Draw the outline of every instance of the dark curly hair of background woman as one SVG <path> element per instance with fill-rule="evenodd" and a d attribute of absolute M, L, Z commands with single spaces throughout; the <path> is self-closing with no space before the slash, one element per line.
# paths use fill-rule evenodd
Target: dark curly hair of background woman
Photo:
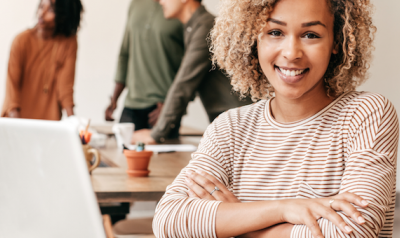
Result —
<path fill-rule="evenodd" d="M 82 11 L 83 13 L 83 8 L 82 4 L 80 0 L 57 0 L 53 2 L 55 11 L 55 24 L 56 24 L 54 32 L 54 36 L 58 35 L 62 35 L 68 37 L 76 34 L 78 29 L 80 25 L 81 17 Z"/>

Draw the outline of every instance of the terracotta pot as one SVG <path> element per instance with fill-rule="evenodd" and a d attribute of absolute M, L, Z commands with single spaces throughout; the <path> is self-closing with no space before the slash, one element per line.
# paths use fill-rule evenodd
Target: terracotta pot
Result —
<path fill-rule="evenodd" d="M 134 177 L 147 177 L 150 172 L 148 169 L 148 167 L 151 157 L 153 153 L 152 151 L 142 151 L 138 152 L 134 150 L 124 150 L 124 154 L 127 159 L 128 168 L 127 172 L 129 176 Z"/>

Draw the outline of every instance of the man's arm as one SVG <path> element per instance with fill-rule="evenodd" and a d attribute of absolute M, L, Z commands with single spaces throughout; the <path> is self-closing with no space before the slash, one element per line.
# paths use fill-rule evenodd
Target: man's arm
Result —
<path fill-rule="evenodd" d="M 108 121 L 114 121 L 114 119 L 112 116 L 113 113 L 117 106 L 117 102 L 120 95 L 125 87 L 125 84 L 120 83 L 116 82 L 113 95 L 111 98 L 111 102 L 110 104 L 107 108 L 105 114 L 105 120 Z"/>
<path fill-rule="evenodd" d="M 192 98 L 200 83 L 211 68 L 210 55 L 206 39 L 210 29 L 207 25 L 203 25 L 196 29 L 189 44 L 185 46 L 186 50 L 180 67 L 171 87 L 168 92 L 163 108 L 156 124 L 151 133 L 152 138 L 158 142 L 164 138 L 167 138 L 172 129 L 174 129 L 181 119 L 189 102 Z"/>
<path fill-rule="evenodd" d="M 105 121 L 114 121 L 112 115 L 117 106 L 117 102 L 120 95 L 125 87 L 128 67 L 130 43 L 130 38 L 129 13 L 128 20 L 126 24 L 124 35 L 120 50 L 117 67 L 117 72 L 115 78 L 115 85 L 113 95 L 111 99 L 110 105 L 106 108 L 105 115 Z"/>

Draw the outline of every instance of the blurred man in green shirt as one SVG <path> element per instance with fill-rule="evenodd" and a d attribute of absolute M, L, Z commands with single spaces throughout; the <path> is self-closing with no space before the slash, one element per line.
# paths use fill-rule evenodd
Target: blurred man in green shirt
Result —
<path fill-rule="evenodd" d="M 124 108 L 119 122 L 134 122 L 136 131 L 145 128 L 151 128 L 152 121 L 155 125 L 160 109 L 170 87 L 179 68 L 184 53 L 183 32 L 183 25 L 177 20 L 165 20 L 162 8 L 156 0 L 132 0 L 129 10 L 128 18 L 119 56 L 117 72 L 115 79 L 116 82 L 113 95 L 111 99 L 111 103 L 106 110 L 105 114 L 105 118 L 108 122 L 114 120 L 112 114 L 116 107 L 118 98 L 125 87 L 129 90 L 125 99 Z"/>
<path fill-rule="evenodd" d="M 207 42 L 207 37 L 214 24 L 215 17 L 206 10 L 201 4 L 201 0 L 159 0 L 163 7 L 164 15 L 167 19 L 177 19 L 184 24 L 184 34 L 185 52 L 183 58 L 182 63 L 165 100 L 165 102 L 156 124 L 152 129 L 144 129 L 134 132 L 132 139 L 133 143 L 140 141 L 149 144 L 159 143 L 177 136 L 174 132 L 180 125 L 181 119 L 184 114 L 189 103 L 197 92 L 207 113 L 210 123 L 221 113 L 230 109 L 252 103 L 251 100 L 239 100 L 238 95 L 232 93 L 232 87 L 228 78 L 218 69 L 212 69 L 211 56 Z"/>

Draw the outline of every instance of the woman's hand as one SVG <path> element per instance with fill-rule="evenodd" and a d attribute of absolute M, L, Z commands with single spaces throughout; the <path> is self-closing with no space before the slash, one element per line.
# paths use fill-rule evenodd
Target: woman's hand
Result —
<path fill-rule="evenodd" d="M 20 118 L 20 114 L 19 109 L 15 109 L 17 108 L 13 109 L 9 111 L 7 116 L 10 118 Z"/>
<path fill-rule="evenodd" d="M 318 219 L 323 218 L 329 220 L 345 233 L 349 234 L 353 231 L 346 223 L 341 216 L 337 215 L 337 211 L 341 211 L 351 218 L 359 224 L 364 224 L 365 220 L 359 211 L 355 208 L 353 204 L 357 205 L 364 208 L 369 204 L 359 196 L 352 193 L 347 192 L 335 196 L 326 198 L 304 199 L 289 199 L 280 201 L 282 221 L 287 223 L 296 224 L 305 224 L 310 230 L 315 238 L 319 238 L 323 236 L 317 221 Z M 188 191 L 189 197 L 196 197 L 209 200 L 214 200 L 231 203 L 241 203 L 225 186 L 212 176 L 201 170 L 193 171 L 189 170 L 185 173 L 187 174 L 186 183 L 190 190 Z M 267 229 L 262 231 L 246 234 L 250 237 L 270 237 L 265 234 L 270 231 Z M 216 186 L 219 190 L 214 191 Z"/>
<path fill-rule="evenodd" d="M 342 217 L 338 215 L 336 211 L 341 211 L 351 218 L 359 224 L 364 224 L 365 220 L 359 211 L 355 208 L 353 204 L 357 205 L 364 208 L 368 206 L 368 203 L 359 196 L 352 193 L 348 192 L 327 198 L 303 199 L 298 199 L 282 200 L 281 202 L 283 221 L 294 224 L 304 224 L 310 229 L 314 237 L 324 237 L 317 222 L 317 219 L 324 218 L 330 221 L 334 224 L 341 230 L 347 234 L 351 234 L 352 230 L 343 219 Z"/>
<path fill-rule="evenodd" d="M 215 200 L 230 203 L 240 203 L 240 200 L 236 198 L 236 196 L 227 189 L 224 184 L 220 182 L 214 177 L 205 172 L 200 170 L 195 171 L 188 170 L 186 173 L 187 177 L 185 181 L 190 190 L 188 191 L 189 197 L 197 197 L 203 199 L 211 200 Z"/>

